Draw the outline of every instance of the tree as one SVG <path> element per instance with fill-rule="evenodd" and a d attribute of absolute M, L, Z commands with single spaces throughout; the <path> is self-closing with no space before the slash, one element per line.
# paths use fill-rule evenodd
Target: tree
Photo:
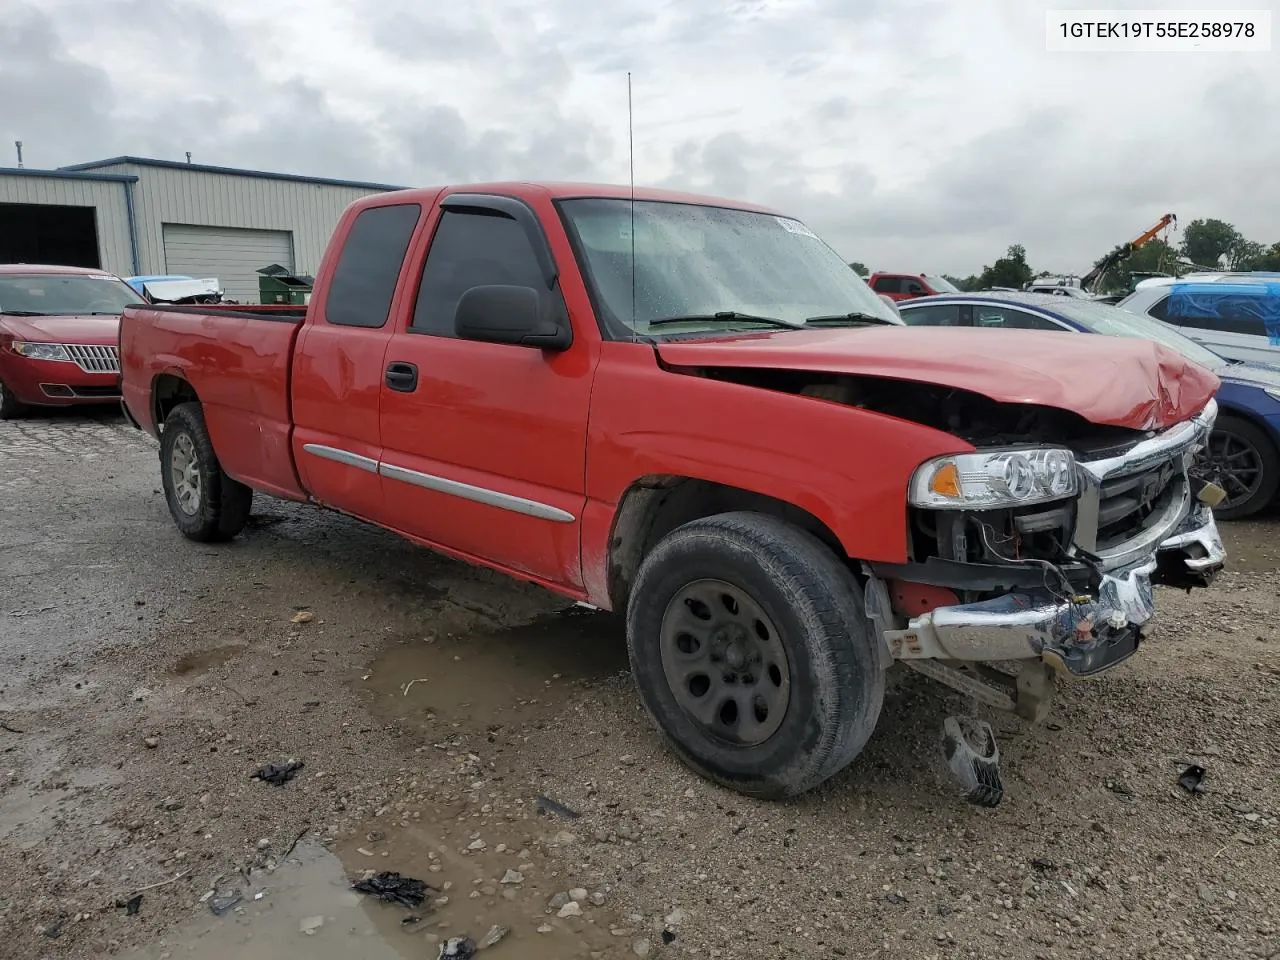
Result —
<path fill-rule="evenodd" d="M 1224 258 L 1230 258 L 1233 252 L 1239 250 L 1242 245 L 1248 243 L 1233 225 L 1219 219 L 1197 219 L 1190 222 L 1185 229 L 1181 248 L 1183 255 L 1194 263 L 1212 267 L 1218 267 Z"/>
<path fill-rule="evenodd" d="M 1262 244 L 1242 238 L 1227 254 L 1228 268 L 1232 270 L 1245 271 L 1261 268 L 1251 266 L 1263 257 L 1265 250 Z"/>
<path fill-rule="evenodd" d="M 1264 249 L 1258 244 L 1256 253 L 1247 260 L 1241 263 L 1236 269 L 1251 271 L 1256 270 L 1261 271 L 1280 272 L 1280 243 L 1274 243 L 1268 248 Z"/>
<path fill-rule="evenodd" d="M 1025 248 L 1018 243 L 1009 246 L 1004 257 L 998 259 L 991 265 L 985 266 L 977 281 L 978 289 L 984 289 L 998 286 L 1020 289 L 1034 278 L 1035 273 L 1027 263 Z"/>
<path fill-rule="evenodd" d="M 1126 258 L 1120 261 L 1099 280 L 1097 292 L 1110 293 L 1126 291 L 1130 288 L 1130 273 L 1174 273 L 1177 263 L 1178 252 L 1164 240 L 1156 238 L 1148 242 L 1134 251 Z"/>
<path fill-rule="evenodd" d="M 848 264 L 859 276 L 865 278 L 869 276 L 870 272 L 866 265 L 860 262 L 855 261 Z"/>

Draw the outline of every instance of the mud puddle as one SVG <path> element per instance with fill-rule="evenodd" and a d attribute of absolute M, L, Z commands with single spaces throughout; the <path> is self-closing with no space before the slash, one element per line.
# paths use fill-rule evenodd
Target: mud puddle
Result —
<path fill-rule="evenodd" d="M 619 955 L 631 944 L 614 935 L 605 910 L 584 901 L 581 917 L 561 918 L 545 907 L 554 883 L 554 873 L 542 880 L 534 863 L 519 863 L 521 852 L 511 848 L 504 859 L 525 868 L 520 885 L 502 884 L 501 853 L 472 858 L 442 831 L 412 828 L 394 831 L 387 840 L 343 843 L 340 857 L 314 842 L 300 843 L 287 862 L 271 873 L 255 873 L 235 888 L 242 901 L 222 916 L 213 915 L 206 902 L 192 904 L 195 916 L 147 946 L 121 954 L 134 960 L 288 960 L 305 955 L 309 960 L 419 960 L 437 957 L 441 944 L 452 937 L 469 937 L 479 944 L 495 925 L 507 929 L 496 944 L 485 949 L 482 956 L 526 960 L 572 960 Z M 371 873 L 392 870 L 424 880 L 433 888 L 420 908 L 382 903 L 352 889 L 352 883 Z M 230 889 L 220 884 L 220 896 Z"/>
<path fill-rule="evenodd" d="M 402 641 L 388 645 L 366 670 L 356 685 L 370 695 L 369 708 L 380 717 L 426 724 L 438 719 L 450 723 L 486 725 L 491 729 L 527 720 L 563 701 L 562 689 L 569 685 L 598 682 L 628 669 L 622 618 L 576 607 L 563 612 L 541 616 L 526 625 L 502 629 L 480 629 L 461 634 Z"/>
<path fill-rule="evenodd" d="M 214 916 L 205 903 L 192 905 L 199 915 L 145 948 L 121 954 L 139 960 L 167 960 L 181 957 L 196 960 L 280 960 L 304 956 L 312 960 L 398 960 L 427 957 L 420 943 L 390 936 L 377 921 L 361 895 L 352 891 L 340 860 L 320 846 L 303 843 L 296 848 L 289 861 L 271 874 L 254 877 L 259 882 L 241 887 L 242 903 L 222 916 Z"/>

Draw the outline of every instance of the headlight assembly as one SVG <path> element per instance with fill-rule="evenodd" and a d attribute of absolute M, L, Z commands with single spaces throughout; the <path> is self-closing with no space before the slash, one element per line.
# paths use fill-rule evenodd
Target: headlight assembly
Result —
<path fill-rule="evenodd" d="M 14 341 L 11 345 L 14 352 L 29 359 L 42 360 L 68 361 L 70 358 L 65 347 L 61 344 L 51 343 L 41 343 Z"/>
<path fill-rule="evenodd" d="M 917 469 L 911 480 L 909 496 L 911 505 L 941 509 L 976 509 L 1020 506 L 1073 497 L 1079 493 L 1079 481 L 1074 456 L 1066 449 L 1051 448 L 956 455 L 938 458 L 927 462 Z"/>

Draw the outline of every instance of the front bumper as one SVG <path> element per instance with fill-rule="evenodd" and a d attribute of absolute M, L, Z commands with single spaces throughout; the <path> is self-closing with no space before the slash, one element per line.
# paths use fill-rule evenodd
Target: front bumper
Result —
<path fill-rule="evenodd" d="M 893 658 L 905 660 L 999 661 L 1041 659 L 1060 673 L 1077 677 L 1093 676 L 1117 665 L 1136 652 L 1144 628 L 1154 617 L 1153 584 L 1187 587 L 1207 585 L 1223 566 L 1226 554 L 1211 510 L 1199 502 L 1158 546 L 1154 554 L 1131 565 L 1104 573 L 1096 596 L 1067 596 L 1046 570 L 1046 588 L 1012 593 L 975 603 L 940 607 L 910 620 L 906 629 L 883 632 Z"/>
<path fill-rule="evenodd" d="M 2 376 L 10 392 L 22 403 L 34 406 L 61 406 L 74 404 L 119 403 L 121 378 L 119 372 L 92 372 L 84 370 L 74 362 L 62 360 L 39 360 L 8 353 L 4 358 Z"/>

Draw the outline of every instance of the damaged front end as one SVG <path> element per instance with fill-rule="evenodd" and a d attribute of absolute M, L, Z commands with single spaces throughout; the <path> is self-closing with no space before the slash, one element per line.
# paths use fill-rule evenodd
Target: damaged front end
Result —
<path fill-rule="evenodd" d="M 1189 588 L 1207 585 L 1222 567 L 1226 555 L 1210 508 L 1217 488 L 1196 475 L 1195 461 L 1212 428 L 1217 409 L 1212 400 L 1198 416 L 1165 430 L 1131 438 L 1075 443 L 1066 456 L 1056 448 L 997 447 L 924 465 L 912 481 L 912 558 L 907 564 L 867 564 L 867 609 L 883 636 L 887 655 L 984 702 L 1036 720 L 1044 716 L 1055 677 L 1088 678 L 1111 669 L 1135 653 L 1154 615 L 1153 585 Z"/>

